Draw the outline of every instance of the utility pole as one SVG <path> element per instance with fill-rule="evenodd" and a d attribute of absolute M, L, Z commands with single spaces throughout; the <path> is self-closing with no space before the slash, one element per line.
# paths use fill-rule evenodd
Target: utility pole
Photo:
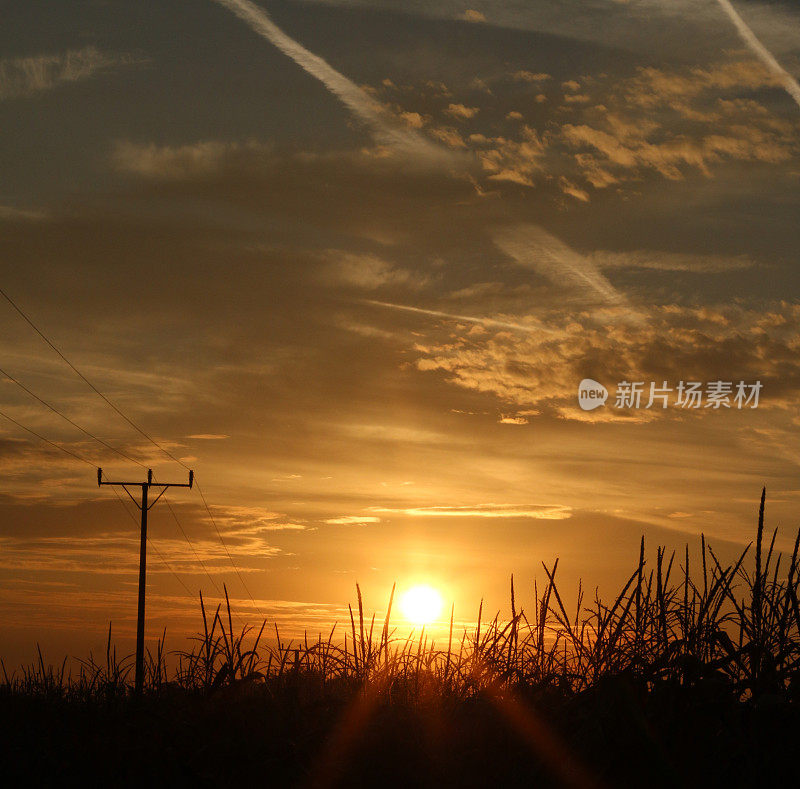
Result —
<path fill-rule="evenodd" d="M 190 469 L 188 483 L 154 483 L 152 469 L 148 469 L 146 482 L 103 481 L 102 468 L 98 468 L 97 473 L 98 486 L 106 485 L 121 486 L 141 512 L 140 560 L 139 567 L 137 635 L 135 674 L 135 691 L 137 695 L 141 694 L 143 688 L 144 670 L 144 631 L 145 609 L 146 563 L 147 513 L 165 493 L 167 488 L 174 487 L 192 488 L 194 473 Z M 151 487 L 162 489 L 153 501 L 148 504 L 148 494 Z M 129 490 L 128 487 L 141 487 L 141 504 Z"/>

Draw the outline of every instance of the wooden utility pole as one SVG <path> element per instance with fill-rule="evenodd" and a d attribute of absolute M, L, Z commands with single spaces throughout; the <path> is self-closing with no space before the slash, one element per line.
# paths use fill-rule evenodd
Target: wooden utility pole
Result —
<path fill-rule="evenodd" d="M 139 565 L 138 598 L 137 635 L 135 673 L 135 692 L 140 695 L 143 689 L 144 671 L 144 632 L 145 610 L 146 567 L 147 514 L 169 487 L 181 487 L 192 488 L 194 475 L 190 469 L 188 483 L 153 483 L 152 469 L 148 469 L 146 482 L 136 482 L 106 481 L 102 479 L 102 469 L 98 467 L 97 474 L 98 486 L 106 485 L 121 486 L 141 512 L 140 558 Z M 148 504 L 148 492 L 151 487 L 162 489 L 153 501 Z M 141 487 L 141 504 L 130 492 L 129 487 Z"/>

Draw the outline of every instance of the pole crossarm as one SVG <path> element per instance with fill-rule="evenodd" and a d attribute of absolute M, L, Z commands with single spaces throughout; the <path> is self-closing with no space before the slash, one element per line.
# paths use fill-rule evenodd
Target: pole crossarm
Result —
<path fill-rule="evenodd" d="M 152 469 L 148 469 L 146 482 L 117 481 L 103 480 L 102 468 L 97 468 L 97 474 L 98 486 L 107 485 L 122 487 L 141 512 L 141 525 L 138 602 L 136 660 L 135 669 L 135 689 L 137 694 L 141 694 L 143 688 L 144 674 L 144 633 L 145 611 L 146 566 L 147 513 L 151 509 L 170 487 L 193 488 L 194 472 L 189 470 L 188 483 L 154 483 Z M 141 503 L 139 503 L 127 487 L 141 488 Z M 150 488 L 161 488 L 158 494 L 148 505 L 148 495 Z"/>
<path fill-rule="evenodd" d="M 102 477 L 102 468 L 98 468 L 97 472 L 98 486 L 104 485 L 141 487 L 145 485 L 152 487 L 161 487 L 165 489 L 171 487 L 176 487 L 193 488 L 194 476 L 193 470 L 189 470 L 189 479 L 188 483 L 159 483 L 153 481 L 152 469 L 148 469 L 148 478 L 146 482 L 134 481 L 118 481 L 104 480 Z"/>

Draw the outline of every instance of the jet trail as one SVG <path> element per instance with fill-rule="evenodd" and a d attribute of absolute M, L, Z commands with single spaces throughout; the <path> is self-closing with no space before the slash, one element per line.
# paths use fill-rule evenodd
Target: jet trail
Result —
<path fill-rule="evenodd" d="M 719 4 L 734 24 L 740 36 L 749 49 L 777 76 L 783 87 L 800 107 L 800 85 L 796 79 L 786 71 L 767 48 L 760 41 L 738 13 L 729 0 L 718 0 Z"/>
<path fill-rule="evenodd" d="M 323 59 L 307 49 L 280 29 L 263 9 L 249 0 L 214 0 L 233 13 L 259 35 L 271 43 L 310 75 L 317 79 L 349 109 L 355 116 L 371 130 L 377 142 L 405 153 L 413 155 L 417 160 L 429 163 L 433 160 L 454 159 L 453 154 L 430 141 L 410 128 L 405 128 L 388 113 L 382 105 L 373 99 L 357 85 L 335 69 Z"/>
<path fill-rule="evenodd" d="M 372 300 L 365 300 L 364 303 L 402 311 L 406 311 L 435 317 L 439 317 L 482 325 L 530 333 L 544 332 L 552 334 L 552 330 L 546 328 L 539 324 L 534 326 L 502 321 L 486 318 L 467 316 L 422 308 Z"/>
<path fill-rule="evenodd" d="M 463 170 L 467 162 L 455 153 L 438 145 L 412 129 L 404 127 L 377 101 L 320 57 L 307 49 L 280 29 L 263 9 L 249 0 L 214 0 L 243 21 L 257 34 L 267 40 L 309 74 L 318 80 L 349 109 L 351 113 L 370 129 L 376 141 L 405 155 L 413 162 L 427 167 L 446 168 L 453 173 Z M 561 242 L 535 226 L 521 226 L 516 228 L 501 230 L 495 238 L 496 245 L 520 263 L 537 269 L 556 282 L 569 281 L 610 305 L 624 306 L 628 303 L 590 261 L 574 252 Z M 372 302 L 385 307 L 525 332 L 546 331 L 543 327 L 517 324 L 378 302 Z"/>
<path fill-rule="evenodd" d="M 627 306 L 626 300 L 599 271 L 592 261 L 577 253 L 557 238 L 535 225 L 519 225 L 502 229 L 496 233 L 493 240 L 498 248 L 521 265 L 535 270 L 556 284 L 568 284 L 581 290 L 588 296 L 599 299 L 602 303 L 613 306 Z"/>

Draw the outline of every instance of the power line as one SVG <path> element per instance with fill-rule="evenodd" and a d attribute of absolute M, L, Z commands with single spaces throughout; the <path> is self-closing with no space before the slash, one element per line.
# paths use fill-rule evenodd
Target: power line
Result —
<path fill-rule="evenodd" d="M 222 591 L 208 570 L 204 562 L 197 552 L 193 544 L 184 530 L 173 508 L 166 495 L 163 495 L 164 501 L 173 517 L 178 528 L 183 535 L 193 551 L 195 557 L 202 567 L 218 594 L 222 594 Z"/>
<path fill-rule="evenodd" d="M 146 467 L 142 463 L 95 435 L 69 417 L 60 410 L 45 400 L 4 369 L 0 367 L 0 373 L 24 391 L 30 396 L 85 435 L 123 458 L 143 468 Z M 167 500 L 168 506 L 180 531 L 217 592 L 221 594 L 219 586 L 207 569 L 173 509 Z M 47 441 L 44 437 L 35 434 L 38 438 Z M 89 461 L 82 459 L 86 463 L 92 465 Z M 63 447 L 58 447 L 65 451 Z"/>
<path fill-rule="evenodd" d="M 134 464 L 145 467 L 140 461 L 136 460 L 117 448 L 98 437 L 75 422 L 54 406 L 42 398 L 5 370 L 0 367 L 0 373 L 44 406 L 90 438 L 101 444 L 108 449 Z"/>
<path fill-rule="evenodd" d="M 172 460 L 188 470 L 188 466 L 176 457 L 141 428 L 91 382 L 38 327 L 32 320 L 1 287 L 0 293 L 26 322 L 41 338 L 86 384 L 93 391 L 122 418 L 134 429 L 168 457 Z M 219 539 L 244 589 L 250 598 L 256 610 L 264 617 L 263 613 L 256 603 L 217 526 L 201 488 L 197 483 L 198 491 Z"/>
<path fill-rule="evenodd" d="M 194 597 L 194 594 L 170 565 L 158 549 L 148 533 L 147 539 L 147 543 L 155 552 L 162 562 L 186 591 L 190 597 Z M 128 515 L 138 527 L 139 521 L 130 509 L 127 502 L 118 492 L 113 485 L 112 490 Z M 203 567 L 210 580 L 219 594 L 222 595 L 222 591 L 209 572 L 202 560 L 197 553 L 187 535 L 184 535 L 192 548 L 195 555 L 198 560 Z M 246 624 L 246 621 L 237 610 L 234 615 Z M 171 511 L 172 508 L 165 494 L 163 497 Z M 183 530 L 174 512 L 172 513 L 182 532 Z"/>
<path fill-rule="evenodd" d="M 96 468 L 95 464 L 83 457 L 65 448 L 45 437 L 14 419 L 4 412 L 0 410 L 0 415 L 17 426 L 49 445 L 73 458 L 90 466 Z M 184 582 L 171 567 L 163 556 L 153 544 L 151 540 L 147 540 L 166 567 L 180 583 L 190 596 L 195 596 Z M 128 510 L 124 502 L 116 491 L 114 491 L 127 513 L 136 521 L 135 517 Z"/>
<path fill-rule="evenodd" d="M 96 467 L 95 464 L 76 453 L 63 447 L 22 424 L 1 410 L 0 415 L 20 428 L 31 434 L 40 440 L 44 442 L 77 460 L 93 467 Z"/>
<path fill-rule="evenodd" d="M 148 534 L 147 540 L 148 544 L 153 550 L 167 568 L 186 591 L 189 596 L 193 598 L 194 594 L 167 561 L 158 549 Z M 138 527 L 139 524 L 135 516 L 129 509 L 127 504 L 118 492 L 112 485 L 112 490 L 123 507 L 125 511 Z"/>
<path fill-rule="evenodd" d="M 68 449 L 54 442 L 16 420 L 4 412 L 0 410 L 0 416 L 6 419 L 43 442 L 51 446 L 74 459 L 79 461 L 93 468 L 97 467 L 95 463 Z M 194 593 L 187 585 L 166 559 L 148 534 L 147 542 L 167 569 L 183 588 L 189 597 L 194 598 Z M 180 529 L 215 589 L 221 595 L 221 590 L 197 552 L 194 546 L 180 524 L 171 506 L 165 496 L 168 505 Z M 133 519 L 134 523 L 138 526 L 138 522 L 135 516 L 129 509 L 125 501 L 116 490 L 112 487 L 114 493 L 127 515 Z"/>
<path fill-rule="evenodd" d="M 181 585 L 190 597 L 194 598 L 194 594 L 165 558 L 149 535 L 148 534 L 147 539 L 148 546 L 152 548 L 158 557 Z M 139 527 L 139 521 L 129 507 L 126 501 L 112 485 L 112 490 L 124 509 L 126 513 L 133 521 L 136 526 Z M 218 593 L 222 596 L 222 591 L 209 572 L 199 555 L 194 551 L 194 547 L 188 537 L 184 534 L 194 552 L 196 557 L 202 566 Z M 238 611 L 234 612 L 234 615 L 246 624 L 246 622 Z M 166 496 L 162 497 L 170 509 L 172 509 Z M 183 530 L 173 512 L 179 527 Z"/>
<path fill-rule="evenodd" d="M 0 293 L 18 313 L 56 354 L 99 396 L 122 418 L 134 429 L 175 462 L 187 469 L 189 468 L 152 438 L 124 413 L 79 370 L 75 367 L 63 353 L 37 326 L 29 317 L 1 287 Z"/>
<path fill-rule="evenodd" d="M 181 578 L 176 571 L 172 568 L 163 555 L 156 546 L 152 539 L 148 537 L 148 544 L 162 562 L 181 585 L 187 593 L 188 596 L 194 599 L 195 595 Z"/>
<path fill-rule="evenodd" d="M 246 583 L 233 559 L 227 546 L 217 526 L 216 521 L 212 514 L 203 492 L 195 477 L 195 485 L 200 495 L 207 513 L 231 563 L 234 568 L 239 579 L 244 589 L 250 598 L 256 611 L 266 620 L 266 617 L 256 602 Z"/>

